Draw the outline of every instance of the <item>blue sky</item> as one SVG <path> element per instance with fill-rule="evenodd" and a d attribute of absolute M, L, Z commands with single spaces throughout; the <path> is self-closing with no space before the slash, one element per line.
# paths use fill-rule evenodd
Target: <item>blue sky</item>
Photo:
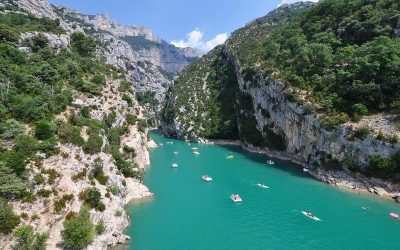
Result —
<path fill-rule="evenodd" d="M 283 2 L 294 2 L 299 0 L 186 0 L 76 0 L 49 0 L 50 3 L 61 4 L 71 8 L 77 9 L 86 14 L 92 14 L 103 13 L 107 14 L 118 21 L 125 24 L 135 24 L 144 25 L 150 27 L 156 35 L 180 47 L 196 47 L 200 49 L 207 50 L 222 42 L 229 36 L 231 32 L 243 26 L 248 22 L 269 12 Z"/>

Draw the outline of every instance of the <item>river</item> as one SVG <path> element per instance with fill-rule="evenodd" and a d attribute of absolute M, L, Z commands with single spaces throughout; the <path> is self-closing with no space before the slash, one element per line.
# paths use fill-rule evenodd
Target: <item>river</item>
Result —
<path fill-rule="evenodd" d="M 133 238 L 128 248 L 133 250 L 222 249 L 236 250 L 256 249 L 400 249 L 400 220 L 394 220 L 388 214 L 392 212 L 400 213 L 400 205 L 371 195 L 355 193 L 340 189 L 315 180 L 302 171 L 301 167 L 292 163 L 274 159 L 275 166 L 266 165 L 267 156 L 248 153 L 236 147 L 226 147 L 215 145 L 204 145 L 186 142 L 163 137 L 152 132 L 151 137 L 158 144 L 163 143 L 158 148 L 150 149 L 151 165 L 143 181 L 155 195 L 151 200 L 133 202 L 126 208 L 133 222 L 126 232 Z M 232 193 L 238 193 L 244 200 L 240 203 L 233 203 L 229 197 Z M 300 211 L 310 211 L 322 220 L 316 221 L 304 216 Z M 213 182 L 206 182 L 201 179 L 202 174 L 208 174 L 213 178 Z M 270 188 L 260 188 L 256 183 L 263 183 Z M 199 156 L 193 153 L 192 147 L 198 148 Z M 178 168 L 171 168 L 172 163 L 178 163 Z M 234 155 L 233 159 L 226 159 L 226 155 Z M 366 206 L 370 210 L 362 210 Z M 174 144 L 167 144 L 170 140 Z M 175 151 L 180 154 L 174 156 Z"/>

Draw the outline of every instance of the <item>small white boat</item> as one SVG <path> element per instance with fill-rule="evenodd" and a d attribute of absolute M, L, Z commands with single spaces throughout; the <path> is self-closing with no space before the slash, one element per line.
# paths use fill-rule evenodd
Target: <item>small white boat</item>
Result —
<path fill-rule="evenodd" d="M 174 168 L 178 168 L 178 164 L 177 163 L 173 163 L 172 166 Z"/>
<path fill-rule="evenodd" d="M 211 182 L 212 180 L 212 178 L 211 177 L 207 175 L 203 175 L 202 178 L 204 181 Z"/>
<path fill-rule="evenodd" d="M 193 147 L 192 150 L 198 150 L 198 148 L 197 147 Z"/>
<path fill-rule="evenodd" d="M 303 170 L 303 172 L 308 172 L 310 170 L 308 168 L 304 167 Z"/>
<path fill-rule="evenodd" d="M 192 152 L 196 155 L 200 155 L 200 152 L 196 151 Z"/>
<path fill-rule="evenodd" d="M 321 221 L 321 220 L 310 212 L 308 212 L 302 211 L 303 214 L 309 218 L 310 218 L 317 221 Z"/>
<path fill-rule="evenodd" d="M 396 219 L 400 219 L 400 215 L 399 215 L 395 213 L 391 213 L 389 214 L 392 218 Z"/>
<path fill-rule="evenodd" d="M 241 197 L 237 194 L 232 194 L 230 197 L 233 202 L 237 203 L 238 202 L 242 202 L 242 201 Z"/>
<path fill-rule="evenodd" d="M 229 155 L 225 158 L 228 159 L 233 159 L 235 157 L 233 155 Z"/>
<path fill-rule="evenodd" d="M 270 160 L 268 160 L 267 163 L 269 165 L 274 165 L 276 163 L 274 161 Z"/>
<path fill-rule="evenodd" d="M 177 155 L 180 153 L 177 151 L 176 151 L 172 154 Z"/>
<path fill-rule="evenodd" d="M 262 188 L 266 188 L 264 189 L 270 188 L 262 183 L 258 183 L 257 185 Z"/>

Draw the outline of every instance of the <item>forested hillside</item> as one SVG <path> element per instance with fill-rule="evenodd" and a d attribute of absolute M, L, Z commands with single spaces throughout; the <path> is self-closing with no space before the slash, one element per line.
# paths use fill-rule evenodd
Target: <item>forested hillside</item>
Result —
<path fill-rule="evenodd" d="M 102 61 L 95 38 L 78 31 L 65 30 L 60 24 L 60 20 L 34 16 L 20 8 L 11 1 L 3 4 L 0 14 L 0 222 L 0 249 L 40 249 L 53 248 L 58 244 L 71 249 L 83 248 L 94 243 L 95 250 L 126 241 L 127 237 L 123 235 L 124 223 L 128 223 L 121 208 L 133 194 L 134 188 L 141 188 L 139 182 L 143 175 L 144 160 L 142 150 L 146 145 L 146 121 L 139 119 L 142 113 L 135 100 L 131 82 L 125 72 Z"/>
<path fill-rule="evenodd" d="M 258 18 L 232 34 L 225 44 L 217 48 L 181 73 L 170 88 L 163 115 L 164 119 L 163 129 L 166 134 L 197 140 L 204 138 L 233 139 L 239 138 L 244 146 L 250 148 L 257 147 L 257 151 L 267 152 L 317 168 L 332 170 L 349 170 L 399 181 L 400 92 L 400 2 L 395 0 L 370 1 L 366 0 L 322 0 L 318 4 L 302 3 L 281 6 L 264 17 Z M 225 89 L 226 83 L 220 78 L 229 79 L 229 89 Z M 228 126 L 231 133 L 223 133 Z M 220 67 L 231 70 L 219 71 Z M 213 77 L 215 71 L 219 77 Z"/>

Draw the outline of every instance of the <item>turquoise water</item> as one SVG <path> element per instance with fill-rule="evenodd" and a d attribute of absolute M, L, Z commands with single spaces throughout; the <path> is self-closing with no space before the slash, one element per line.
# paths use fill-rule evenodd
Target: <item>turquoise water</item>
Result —
<path fill-rule="evenodd" d="M 389 217 L 390 212 L 400 213 L 400 206 L 396 203 L 371 196 L 344 191 L 317 181 L 303 173 L 300 167 L 288 162 L 275 160 L 276 165 L 272 167 L 265 164 L 267 157 L 248 153 L 237 148 L 212 145 L 188 144 L 182 141 L 168 139 L 153 133 L 152 137 L 156 142 L 164 145 L 150 151 L 151 165 L 144 182 L 155 195 L 153 199 L 134 203 L 127 208 L 132 220 L 132 226 L 128 228 L 128 233 L 133 239 L 129 248 L 134 250 L 215 249 L 341 249 L 399 249 L 400 229 L 400 222 Z M 311 211 L 323 221 L 314 221 L 301 214 L 302 210 Z M 228 197 L 233 193 L 239 193 L 243 200 L 240 204 L 232 202 Z M 210 184 L 200 178 L 204 173 L 214 177 Z M 258 182 L 263 182 L 271 188 L 265 190 L 257 186 Z M 192 147 L 198 147 L 200 155 L 196 156 L 192 153 Z M 227 154 L 233 154 L 235 159 L 229 160 L 225 159 Z M 171 164 L 176 162 L 180 166 L 176 169 L 171 168 Z M 371 207 L 368 211 L 362 210 L 361 207 Z M 179 151 L 179 156 L 173 155 L 173 151 Z M 174 144 L 165 144 L 173 140 Z"/>

